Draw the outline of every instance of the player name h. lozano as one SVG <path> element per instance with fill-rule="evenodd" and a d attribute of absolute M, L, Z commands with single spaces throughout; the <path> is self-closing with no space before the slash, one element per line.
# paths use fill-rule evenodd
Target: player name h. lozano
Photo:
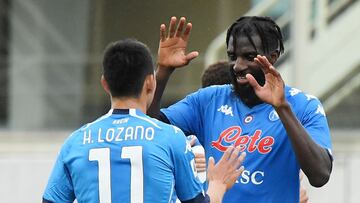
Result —
<path fill-rule="evenodd" d="M 260 130 L 255 130 L 255 132 L 251 135 L 241 135 L 242 133 L 242 128 L 239 126 L 231 126 L 223 131 L 220 135 L 218 139 L 216 141 L 212 141 L 212 147 L 213 147 L 220 151 L 225 152 L 229 146 L 234 145 L 235 147 L 239 146 L 241 151 L 253 152 L 257 151 L 262 154 L 266 154 L 270 152 L 275 142 L 275 139 L 271 136 L 267 136 L 261 137 L 262 131 Z"/>

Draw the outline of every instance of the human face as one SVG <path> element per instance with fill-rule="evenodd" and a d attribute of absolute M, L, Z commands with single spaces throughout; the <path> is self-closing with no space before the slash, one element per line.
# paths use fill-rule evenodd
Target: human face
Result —
<path fill-rule="evenodd" d="M 231 70 L 231 75 L 234 88 L 237 95 L 241 98 L 243 102 L 249 106 L 253 106 L 262 102 L 260 100 L 256 95 L 252 87 L 249 83 L 246 77 L 246 74 L 251 74 L 261 86 L 265 84 L 265 76 L 259 64 L 254 61 L 254 58 L 258 55 L 265 55 L 262 47 L 261 38 L 257 35 L 252 36 L 253 45 L 246 36 L 241 36 L 237 38 L 236 43 L 234 48 L 234 40 L 232 36 L 229 38 L 229 42 L 227 52 L 230 62 L 234 64 Z"/>
<path fill-rule="evenodd" d="M 254 46 L 246 36 L 241 36 L 237 38 L 236 43 L 234 48 L 233 43 L 233 37 L 230 37 L 227 52 L 230 61 L 234 64 L 233 69 L 233 73 L 235 76 L 237 84 L 241 86 L 245 86 L 249 85 L 246 78 L 246 74 L 250 74 L 254 76 L 254 77 L 260 85 L 264 85 L 265 81 L 264 73 L 258 63 L 255 62 L 254 59 L 257 55 L 265 55 L 262 46 L 260 37 L 257 35 L 251 36 Z"/>

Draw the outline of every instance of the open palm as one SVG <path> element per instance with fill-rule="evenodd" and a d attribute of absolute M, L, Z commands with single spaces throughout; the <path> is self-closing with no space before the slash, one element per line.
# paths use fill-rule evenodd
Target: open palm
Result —
<path fill-rule="evenodd" d="M 198 56 L 198 52 L 195 51 L 190 53 L 186 54 L 186 50 L 191 29 L 192 29 L 192 23 L 186 23 L 186 19 L 184 17 L 180 18 L 177 28 L 176 25 L 177 20 L 176 17 L 172 17 L 170 21 L 169 28 L 168 32 L 166 32 L 166 27 L 163 23 L 160 27 L 160 38 L 158 54 L 158 63 L 160 67 L 164 67 L 175 68 L 182 67 L 188 64 L 190 61 Z"/>

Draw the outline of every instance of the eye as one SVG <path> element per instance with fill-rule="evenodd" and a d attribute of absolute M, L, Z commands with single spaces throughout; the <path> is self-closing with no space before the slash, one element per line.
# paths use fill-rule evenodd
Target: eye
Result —
<path fill-rule="evenodd" d="M 246 60 L 250 61 L 254 61 L 254 59 L 256 56 L 256 54 L 246 54 L 245 56 Z"/>
<path fill-rule="evenodd" d="M 237 57 L 234 53 L 232 53 L 228 52 L 227 55 L 228 55 L 228 59 L 231 61 L 235 61 Z"/>

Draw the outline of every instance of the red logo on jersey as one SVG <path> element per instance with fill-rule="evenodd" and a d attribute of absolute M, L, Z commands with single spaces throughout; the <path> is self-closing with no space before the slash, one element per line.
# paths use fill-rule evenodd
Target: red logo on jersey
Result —
<path fill-rule="evenodd" d="M 253 135 L 241 135 L 242 131 L 241 127 L 239 126 L 231 126 L 222 132 L 219 137 L 217 141 L 212 141 L 212 147 L 214 147 L 220 151 L 225 152 L 227 149 L 229 145 L 240 146 L 240 151 L 244 151 L 246 150 L 251 153 L 257 150 L 258 152 L 262 154 L 266 154 L 270 152 L 275 141 L 273 137 L 269 136 L 266 136 L 261 138 L 262 131 L 260 130 L 256 130 Z M 222 142 L 227 143 L 229 144 L 223 146 Z"/>

